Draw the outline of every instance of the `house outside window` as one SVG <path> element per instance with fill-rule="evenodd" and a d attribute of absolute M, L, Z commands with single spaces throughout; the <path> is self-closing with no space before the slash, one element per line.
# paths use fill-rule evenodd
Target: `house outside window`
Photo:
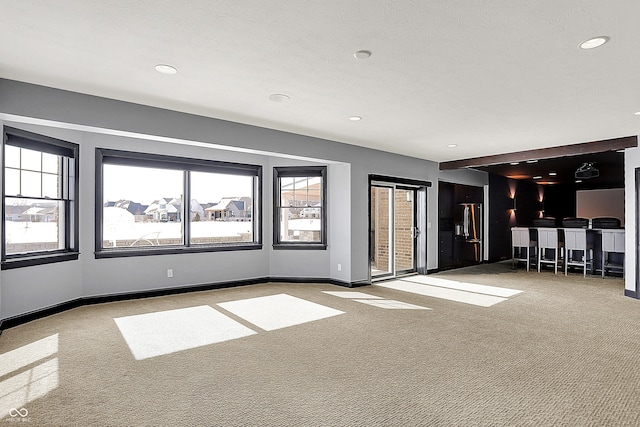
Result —
<path fill-rule="evenodd" d="M 79 146 L 69 142 L 5 126 L 4 130 L 3 159 L 3 223 L 2 269 L 14 268 L 78 259 L 78 164 Z"/>
<path fill-rule="evenodd" d="M 97 149 L 96 204 L 96 254 L 98 258 L 228 250 L 261 249 L 261 225 L 253 218 L 259 218 L 259 194 L 261 178 L 261 166 L 231 163 L 104 149 Z"/>
<path fill-rule="evenodd" d="M 326 180 L 327 169 L 324 165 L 319 167 L 274 167 L 274 232 L 273 243 L 274 249 L 326 249 L 327 222 L 326 213 L 326 201 L 327 197 Z"/>

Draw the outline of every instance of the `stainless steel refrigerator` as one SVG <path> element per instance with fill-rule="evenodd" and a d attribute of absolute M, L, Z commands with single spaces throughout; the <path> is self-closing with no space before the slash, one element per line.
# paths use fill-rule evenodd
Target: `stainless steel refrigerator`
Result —
<path fill-rule="evenodd" d="M 483 232 L 482 219 L 482 204 L 478 203 L 461 203 L 456 205 L 454 214 L 455 230 L 455 246 L 454 251 L 457 252 L 456 258 L 461 261 L 470 261 L 478 263 L 482 260 L 482 236 Z"/>

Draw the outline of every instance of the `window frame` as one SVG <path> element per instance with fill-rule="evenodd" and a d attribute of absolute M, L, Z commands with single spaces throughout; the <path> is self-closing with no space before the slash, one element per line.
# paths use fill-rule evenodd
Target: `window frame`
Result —
<path fill-rule="evenodd" d="M 95 181 L 95 259 L 123 257 L 191 253 L 196 253 L 262 249 L 262 223 L 261 219 L 262 203 L 262 165 L 256 165 L 146 153 L 134 152 L 103 148 L 96 148 L 95 170 L 96 174 Z M 125 247 L 103 248 L 103 182 L 104 178 L 103 169 L 104 164 L 112 164 L 139 167 L 151 167 L 157 169 L 168 169 L 182 171 L 184 175 L 183 184 L 182 222 L 183 242 L 177 245 L 129 248 Z M 210 244 L 190 244 L 190 203 L 184 202 L 191 199 L 190 176 L 189 172 L 200 172 L 254 176 L 252 211 L 253 242 Z"/>
<path fill-rule="evenodd" d="M 273 249 L 280 250 L 326 250 L 327 246 L 327 186 L 327 166 L 289 166 L 287 167 L 273 167 L 273 174 Z M 281 225 L 280 214 L 283 207 L 281 204 L 281 193 L 280 178 L 286 178 L 289 177 L 321 177 L 322 181 L 321 202 L 321 223 L 320 242 L 310 242 L 300 241 L 290 242 L 281 240 Z"/>
<path fill-rule="evenodd" d="M 71 142 L 3 125 L 2 166 L 2 228 L 1 269 L 3 270 L 75 260 L 79 259 L 79 145 Z M 64 205 L 64 235 L 65 247 L 60 249 L 47 251 L 36 251 L 23 253 L 7 254 L 6 249 L 6 197 L 62 201 Z M 70 159 L 66 172 L 59 172 L 59 176 L 62 181 L 60 185 L 67 188 L 60 198 L 55 198 L 24 196 L 6 196 L 5 158 L 6 145 L 57 155 Z"/>

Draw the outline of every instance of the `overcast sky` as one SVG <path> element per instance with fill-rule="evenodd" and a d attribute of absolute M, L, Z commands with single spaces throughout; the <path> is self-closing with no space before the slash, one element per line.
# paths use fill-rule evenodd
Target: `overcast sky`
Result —
<path fill-rule="evenodd" d="M 182 171 L 125 166 L 104 164 L 103 193 L 103 202 L 124 199 L 144 204 L 148 204 L 162 197 L 180 197 L 182 193 L 182 185 L 183 175 Z M 251 197 L 252 177 L 226 175 L 192 172 L 191 197 L 196 199 L 200 203 L 218 202 L 222 197 Z"/>

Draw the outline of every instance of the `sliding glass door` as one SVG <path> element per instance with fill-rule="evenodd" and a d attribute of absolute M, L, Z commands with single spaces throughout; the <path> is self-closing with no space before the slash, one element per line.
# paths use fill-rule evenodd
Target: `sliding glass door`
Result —
<path fill-rule="evenodd" d="M 394 193 L 394 251 L 395 269 L 396 275 L 416 272 L 415 251 L 415 240 L 417 236 L 417 230 L 415 210 L 416 188 L 404 188 L 396 187 Z"/>
<path fill-rule="evenodd" d="M 394 277 L 398 275 L 411 273 L 416 271 L 416 246 L 419 228 L 417 224 L 417 210 L 418 188 L 383 182 L 372 182 L 370 186 L 370 264 L 371 276 L 373 280 L 386 277 Z"/>
<path fill-rule="evenodd" d="M 370 222 L 370 265 L 372 278 L 391 275 L 394 271 L 393 262 L 393 257 L 389 255 L 393 250 L 393 188 L 380 185 L 371 185 Z"/>

